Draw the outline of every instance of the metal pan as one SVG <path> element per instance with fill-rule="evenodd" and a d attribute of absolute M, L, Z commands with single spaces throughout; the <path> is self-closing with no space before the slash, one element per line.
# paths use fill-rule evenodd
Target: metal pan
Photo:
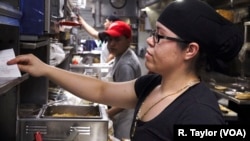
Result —
<path fill-rule="evenodd" d="M 71 118 L 89 119 L 101 119 L 102 117 L 99 107 L 100 106 L 83 106 L 65 105 L 51 105 L 53 106 L 48 106 L 43 112 L 41 116 L 43 118 L 66 118 L 73 119 Z"/>

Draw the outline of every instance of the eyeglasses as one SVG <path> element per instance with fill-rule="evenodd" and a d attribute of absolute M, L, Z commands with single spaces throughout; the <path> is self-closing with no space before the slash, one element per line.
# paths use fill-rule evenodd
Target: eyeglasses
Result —
<path fill-rule="evenodd" d="M 187 41 L 186 41 L 179 38 L 172 37 L 159 35 L 156 30 L 154 31 L 152 31 L 150 36 L 154 37 L 153 38 L 154 45 L 157 43 L 159 43 L 160 39 L 165 39 L 177 42 L 186 43 L 187 44 L 191 42 Z"/>

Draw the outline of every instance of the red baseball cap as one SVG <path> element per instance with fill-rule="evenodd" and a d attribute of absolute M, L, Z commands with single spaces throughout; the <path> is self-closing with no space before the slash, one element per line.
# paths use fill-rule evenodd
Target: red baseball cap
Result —
<path fill-rule="evenodd" d="M 106 32 L 109 36 L 114 37 L 124 36 L 128 38 L 132 38 L 131 37 L 132 32 L 130 26 L 126 23 L 122 21 L 116 21 L 112 23 L 106 31 L 104 31 L 105 34 Z"/>

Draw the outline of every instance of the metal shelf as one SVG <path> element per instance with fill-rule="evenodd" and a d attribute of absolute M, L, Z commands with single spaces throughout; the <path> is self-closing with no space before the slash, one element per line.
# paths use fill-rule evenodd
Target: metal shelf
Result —
<path fill-rule="evenodd" d="M 17 19 L 20 19 L 22 15 L 22 14 L 19 10 L 15 9 L 11 6 L 2 2 L 0 2 L 0 15 L 1 15 Z"/>
<path fill-rule="evenodd" d="M 24 74 L 22 77 L 14 78 L 0 78 L 0 95 L 4 94 L 5 93 L 11 89 L 12 88 L 16 86 L 24 81 L 29 78 L 29 75 L 28 74 Z"/>
<path fill-rule="evenodd" d="M 20 47 L 23 49 L 35 49 L 41 47 L 43 47 L 49 45 L 49 40 L 44 40 L 46 41 L 36 42 L 22 42 L 20 43 Z"/>
<path fill-rule="evenodd" d="M 76 52 L 72 54 L 74 55 L 84 55 L 88 54 L 99 55 L 101 54 L 101 50 L 94 50 L 90 51 L 86 51 Z"/>

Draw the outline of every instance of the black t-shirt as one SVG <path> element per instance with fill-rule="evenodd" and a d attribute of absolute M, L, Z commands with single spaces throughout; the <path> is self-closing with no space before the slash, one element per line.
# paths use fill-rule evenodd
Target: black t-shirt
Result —
<path fill-rule="evenodd" d="M 157 116 L 153 119 L 147 122 L 138 121 L 134 137 L 131 138 L 132 141 L 173 141 L 173 134 L 174 136 L 173 129 L 174 125 L 207 124 L 225 124 L 222 114 L 219 108 L 217 99 L 214 93 L 207 87 L 206 87 L 205 83 L 201 82 L 201 83 L 194 85 L 181 95 L 167 107 Z M 142 103 L 147 96 L 155 87 L 161 83 L 161 75 L 151 74 L 150 75 L 146 75 L 137 79 L 135 85 L 135 89 L 138 99 L 137 105 L 135 109 L 135 113 L 134 118 L 137 113 Z"/>

